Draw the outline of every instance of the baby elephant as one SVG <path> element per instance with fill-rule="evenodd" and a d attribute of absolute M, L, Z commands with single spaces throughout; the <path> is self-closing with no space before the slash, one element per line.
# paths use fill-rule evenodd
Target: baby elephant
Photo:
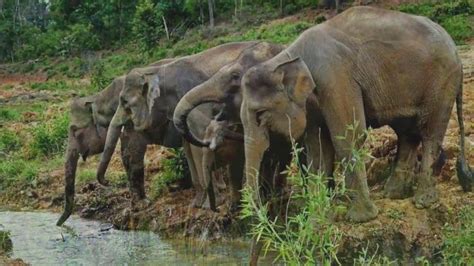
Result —
<path fill-rule="evenodd" d="M 240 199 L 240 191 L 242 187 L 243 170 L 244 162 L 244 146 L 242 142 L 243 137 L 242 132 L 243 130 L 240 124 L 224 120 L 219 121 L 219 114 L 209 124 L 205 132 L 204 141 L 210 143 L 209 149 L 203 149 L 203 161 L 204 188 L 207 188 L 209 199 L 210 208 L 216 212 L 216 196 L 213 187 L 212 172 L 216 173 L 217 168 L 229 167 L 229 173 L 231 196 L 231 206 L 236 207 Z"/>

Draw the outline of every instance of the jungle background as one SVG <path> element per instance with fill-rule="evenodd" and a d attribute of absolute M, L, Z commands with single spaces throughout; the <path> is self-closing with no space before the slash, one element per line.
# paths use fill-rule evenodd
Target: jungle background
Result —
<path fill-rule="evenodd" d="M 46 209 L 60 212 L 63 202 L 63 174 L 64 152 L 69 121 L 68 102 L 72 97 L 91 95 L 103 89 L 116 77 L 135 67 L 142 66 L 160 59 L 192 54 L 226 42 L 249 40 L 265 40 L 288 45 L 304 30 L 335 15 L 335 10 L 325 10 L 317 0 L 110 0 L 0 0 L 0 208 L 30 210 Z M 474 194 L 461 192 L 455 172 L 455 160 L 459 151 L 458 138 L 458 126 L 453 114 L 444 143 L 447 161 L 438 180 L 442 203 L 429 211 L 416 210 L 408 200 L 392 201 L 383 199 L 379 193 L 396 152 L 396 137 L 389 128 L 375 129 L 367 145 L 369 155 L 366 162 L 372 194 L 382 212 L 377 220 L 363 225 L 352 225 L 336 220 L 336 224 L 344 237 L 338 241 L 340 256 L 362 259 L 361 264 L 378 252 L 382 259 L 391 255 L 384 253 L 384 247 L 400 247 L 395 253 L 419 258 L 420 263 L 445 260 L 469 264 L 474 262 Z M 211 239 L 245 236 L 249 225 L 234 222 L 241 219 L 223 209 L 216 215 L 207 210 L 193 209 L 188 206 L 194 190 L 180 188 L 179 181 L 185 171 L 181 151 L 149 146 L 146 158 L 146 181 L 147 193 L 152 203 L 148 209 L 140 213 L 130 213 L 126 174 L 122 168 L 119 156 L 115 155 L 107 174 L 113 185 L 106 188 L 96 185 L 95 178 L 98 155 L 81 163 L 77 175 L 76 212 L 84 217 L 110 221 L 119 228 L 152 230 L 166 235 L 183 234 L 191 237 L 202 236 L 203 232 Z M 356 5 L 371 5 L 426 16 L 443 26 L 455 40 L 464 66 L 464 117 L 466 125 L 468 160 L 474 166 L 474 2 L 470 0 L 437 1 L 409 0 L 370 0 L 357 2 L 343 1 L 343 9 Z M 365 256 L 360 257 L 360 250 L 366 250 Z"/>

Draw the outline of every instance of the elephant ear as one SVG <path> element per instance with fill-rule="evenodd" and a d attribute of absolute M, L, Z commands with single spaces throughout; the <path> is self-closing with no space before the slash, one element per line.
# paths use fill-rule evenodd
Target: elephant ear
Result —
<path fill-rule="evenodd" d="M 279 84 L 279 89 L 286 90 L 289 98 L 301 106 L 305 106 L 306 101 L 309 96 L 313 91 L 316 86 L 312 75 L 304 61 L 299 57 L 290 59 L 279 64 L 274 68 L 274 73 L 275 77 Z"/>
<path fill-rule="evenodd" d="M 146 74 L 145 77 L 145 87 L 147 102 L 150 115 L 151 114 L 153 106 L 157 98 L 160 97 L 160 88 L 159 84 L 160 80 L 158 75 L 156 74 Z"/>

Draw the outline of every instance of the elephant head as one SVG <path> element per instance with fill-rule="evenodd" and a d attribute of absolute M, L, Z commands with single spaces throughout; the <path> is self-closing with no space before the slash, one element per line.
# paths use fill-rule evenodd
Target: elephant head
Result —
<path fill-rule="evenodd" d="M 240 122 L 239 113 L 241 102 L 241 79 L 245 72 L 251 67 L 257 64 L 268 60 L 273 57 L 284 49 L 283 45 L 278 45 L 265 42 L 259 42 L 243 50 L 238 58 L 233 62 L 223 67 L 207 81 L 197 86 L 185 94 L 181 99 L 175 109 L 173 120 L 177 128 L 189 142 L 201 146 L 207 146 L 211 143 L 199 139 L 191 133 L 186 121 L 188 116 L 192 110 L 203 103 L 214 102 L 225 103 L 228 110 L 226 119 Z M 235 139 L 237 136 L 230 134 L 226 137 Z"/>
<path fill-rule="evenodd" d="M 104 180 L 105 173 L 114 151 L 124 125 L 129 122 L 132 122 L 135 130 L 140 131 L 145 130 L 151 127 L 153 117 L 151 114 L 154 102 L 160 95 L 159 78 L 157 74 L 160 66 L 140 68 L 131 70 L 125 77 L 122 90 L 119 96 L 119 105 L 113 117 L 107 132 L 106 141 L 103 154 L 98 168 L 97 175 L 97 180 Z"/>
<path fill-rule="evenodd" d="M 84 161 L 90 155 L 98 154 L 103 150 L 106 134 L 106 128 L 98 125 L 94 117 L 93 112 L 94 96 L 72 100 L 70 105 L 71 111 L 71 121 L 68 132 L 68 139 L 65 166 L 65 207 L 64 212 L 56 224 L 61 226 L 68 218 L 72 212 L 74 204 L 75 182 L 75 176 L 78 160 L 81 155 Z"/>
<path fill-rule="evenodd" d="M 277 136 L 286 140 L 299 139 L 303 134 L 306 127 L 306 103 L 315 86 L 311 73 L 305 63 L 299 58 L 291 58 L 288 53 L 281 53 L 280 55 L 264 63 L 251 68 L 242 78 L 243 96 L 243 101 L 240 113 L 245 133 L 245 166 L 247 186 L 258 188 L 258 176 L 265 151 L 270 147 L 270 136 Z"/>

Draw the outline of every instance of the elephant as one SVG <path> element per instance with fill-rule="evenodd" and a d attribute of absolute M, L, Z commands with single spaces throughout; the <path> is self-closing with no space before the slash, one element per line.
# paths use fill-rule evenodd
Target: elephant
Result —
<path fill-rule="evenodd" d="M 114 150 L 122 128 L 127 125 L 144 134 L 153 137 L 154 143 L 169 147 L 177 147 L 183 145 L 190 168 L 192 179 L 197 192 L 193 202 L 196 207 L 202 205 L 205 194 L 201 185 L 202 175 L 202 148 L 191 145 L 185 141 L 181 143 L 182 138 L 171 121 L 175 107 L 181 97 L 192 88 L 205 81 L 214 74 L 223 66 L 236 59 L 245 48 L 252 46 L 256 42 L 238 42 L 221 45 L 191 56 L 184 57 L 164 66 L 156 67 L 137 68 L 132 70 L 126 75 L 124 87 L 120 94 L 119 105 L 108 129 L 104 151 L 97 172 L 98 180 L 103 177 Z M 194 124 L 192 127 L 199 135 L 203 135 L 206 127 L 214 114 L 213 105 L 207 105 L 200 109 L 192 120 Z"/>
<path fill-rule="evenodd" d="M 176 107 L 173 118 L 176 127 L 189 142 L 205 147 L 209 146 L 214 146 L 218 147 L 220 142 L 230 142 L 236 145 L 240 145 L 234 141 L 242 142 L 242 135 L 239 135 L 240 131 L 226 130 L 221 130 L 230 125 L 237 125 L 241 123 L 240 117 L 241 93 L 240 85 L 241 78 L 247 69 L 258 63 L 263 62 L 275 56 L 284 49 L 283 45 L 272 44 L 267 42 L 259 42 L 243 51 L 239 58 L 220 69 L 215 75 L 205 82 L 195 87 L 183 96 Z M 187 123 L 193 120 L 188 117 L 196 107 L 209 102 L 221 103 L 225 105 L 218 118 L 213 122 L 209 126 L 206 139 L 200 139 L 191 132 Z M 283 187 L 282 183 L 284 179 L 280 173 L 283 171 L 290 159 L 290 150 L 282 150 L 275 148 L 267 156 L 265 165 L 266 166 L 263 183 L 268 193 L 274 188 Z M 243 171 L 238 172 L 234 172 L 231 177 L 232 191 L 232 205 L 234 208 L 240 197 L 240 189 L 242 185 L 242 177 Z M 212 155 L 210 160 L 204 155 L 205 160 L 209 160 L 211 163 L 203 163 L 206 168 L 213 162 Z M 223 156 L 219 156 L 220 163 L 225 163 L 226 159 L 233 159 Z M 243 153 L 236 157 L 243 158 Z M 217 142 L 218 143 L 212 143 L 211 139 Z M 238 152 L 243 152 L 239 147 Z M 210 180 L 209 175 L 205 180 Z M 226 138 L 230 140 L 222 140 Z M 219 154 L 219 150 L 215 153 Z M 214 138 L 208 136 L 214 136 Z"/>
<path fill-rule="evenodd" d="M 314 97 L 320 111 L 328 128 L 337 160 L 351 161 L 352 148 L 360 147 L 364 140 L 353 141 L 350 136 L 362 136 L 368 126 L 375 128 L 385 125 L 392 127 L 398 136 L 398 148 L 395 169 L 387 181 L 384 188 L 387 198 L 406 198 L 416 178 L 413 202 L 417 208 L 429 207 L 438 200 L 438 194 L 431 173 L 433 164 L 439 153 L 454 102 L 456 102 L 460 127 L 461 151 L 458 161 L 464 171 L 458 172 L 458 176 L 472 176 L 464 158 L 464 130 L 462 120 L 462 67 L 453 40 L 444 29 L 427 18 L 405 14 L 400 12 L 367 7 L 353 7 L 325 22 L 306 30 L 290 46 L 273 58 L 249 69 L 242 78 L 243 97 L 240 115 L 243 123 L 245 140 L 245 168 L 246 186 L 255 187 L 258 183 L 258 174 L 265 151 L 275 145 L 271 140 L 274 136 L 284 137 L 287 143 L 306 135 L 306 139 L 317 138 L 307 99 Z M 361 164 L 346 172 L 346 185 L 349 189 L 350 206 L 346 215 L 347 219 L 357 222 L 364 222 L 375 218 L 379 211 L 370 199 L 366 176 L 365 166 Z M 420 171 L 415 174 L 416 149 L 422 143 L 422 157 Z M 352 124 L 352 134 L 345 134 Z M 310 150 L 308 156 L 313 156 Z"/>
<path fill-rule="evenodd" d="M 85 161 L 88 157 L 102 152 L 105 144 L 107 129 L 118 105 L 119 98 L 119 94 L 122 89 L 125 78 L 125 76 L 121 76 L 114 79 L 111 84 L 102 91 L 92 96 L 73 99 L 70 104 L 70 114 L 71 120 L 68 131 L 68 139 L 66 152 L 65 169 L 65 204 L 64 211 L 57 223 L 58 226 L 62 225 L 69 217 L 72 213 L 74 205 L 75 183 L 75 177 L 79 155 Z M 127 145 L 124 144 L 134 133 L 128 130 L 121 135 L 122 149 L 122 155 L 128 154 Z M 150 65 L 156 66 L 163 65 L 173 61 L 175 59 L 163 59 Z M 126 156 L 122 156 L 122 161 L 127 170 L 130 164 Z M 132 187 L 134 177 L 129 175 L 129 181 Z M 99 183 L 106 184 L 105 179 L 97 179 Z"/>
<path fill-rule="evenodd" d="M 222 111 L 210 122 L 206 129 L 203 140 L 210 143 L 209 149 L 203 149 L 203 159 L 202 163 L 204 183 L 204 187 L 207 192 L 211 210 L 217 211 L 216 197 L 214 192 L 212 176 L 212 173 L 221 168 L 229 167 L 230 176 L 229 180 L 231 191 L 231 209 L 236 207 L 240 200 L 240 191 L 242 187 L 243 170 L 244 162 L 244 154 L 242 142 L 243 141 L 241 124 L 222 119 Z"/>

